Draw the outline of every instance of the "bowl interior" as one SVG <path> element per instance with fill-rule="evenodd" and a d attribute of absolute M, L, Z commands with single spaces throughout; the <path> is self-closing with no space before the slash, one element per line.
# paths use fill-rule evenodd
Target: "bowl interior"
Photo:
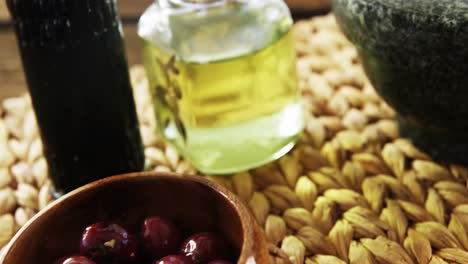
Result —
<path fill-rule="evenodd" d="M 29 226 L 20 233 L 5 256 L 4 263 L 29 263 L 32 259 L 36 263 L 53 263 L 58 257 L 77 252 L 81 234 L 85 227 L 93 223 L 101 221 L 117 221 L 136 233 L 142 221 L 146 216 L 155 215 L 161 215 L 173 220 L 186 235 L 196 232 L 209 231 L 214 231 L 222 235 L 235 248 L 232 258 L 236 260 L 242 247 L 243 235 L 243 230 L 239 214 L 234 206 L 225 195 L 202 183 L 180 177 L 168 176 L 150 176 L 130 177 L 107 181 L 90 188 L 85 188 L 70 196 L 65 197 L 58 203 L 46 210 L 31 222 Z"/>

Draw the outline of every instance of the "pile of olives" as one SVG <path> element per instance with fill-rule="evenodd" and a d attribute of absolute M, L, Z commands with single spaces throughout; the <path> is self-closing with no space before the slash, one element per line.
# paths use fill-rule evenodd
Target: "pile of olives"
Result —
<path fill-rule="evenodd" d="M 232 264 L 229 260 L 231 252 L 226 242 L 219 236 L 215 233 L 211 232 L 196 233 L 183 240 L 183 235 L 174 223 L 164 217 L 158 216 L 151 216 L 144 219 L 138 236 L 130 232 L 121 225 L 110 222 L 101 222 L 93 224 L 86 228 L 81 237 L 79 254 L 64 257 L 56 261 L 55 264 L 171 264 Z"/>

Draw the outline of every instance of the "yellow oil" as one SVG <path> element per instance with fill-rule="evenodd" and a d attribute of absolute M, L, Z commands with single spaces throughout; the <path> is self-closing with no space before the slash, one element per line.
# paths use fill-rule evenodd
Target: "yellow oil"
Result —
<path fill-rule="evenodd" d="M 293 47 L 292 33 L 288 32 L 263 49 L 237 57 L 205 62 L 182 61 L 176 56 L 164 52 L 149 42 L 144 42 L 146 66 L 153 98 L 155 102 L 155 112 L 161 134 L 169 141 L 202 172 L 214 174 L 232 173 L 261 165 L 277 158 L 289 151 L 295 143 L 303 127 L 302 109 L 299 100 L 299 93 L 296 74 L 296 59 Z"/>

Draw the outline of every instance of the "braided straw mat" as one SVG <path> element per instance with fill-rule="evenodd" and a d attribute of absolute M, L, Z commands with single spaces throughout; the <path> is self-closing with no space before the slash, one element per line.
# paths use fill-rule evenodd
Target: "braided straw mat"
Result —
<path fill-rule="evenodd" d="M 256 169 L 227 177 L 207 177 L 212 180 L 225 185 L 239 195 L 251 209 L 253 214 L 264 229 L 270 248 L 273 263 L 463 263 L 468 263 L 468 211 L 467 168 L 451 164 L 439 164 L 413 146 L 408 140 L 400 138 L 394 111 L 380 99 L 365 76 L 354 48 L 339 31 L 332 15 L 299 22 L 295 25 L 299 77 L 306 113 L 306 130 L 295 149 L 278 161 Z M 29 97 L 25 96 L 5 100 L 0 110 L 0 247 L 4 246 L 19 228 L 38 211 L 52 201 L 45 159 L 42 155 L 42 147 Z M 195 169 L 155 134 L 155 123 L 144 70 L 140 65 L 130 69 L 149 169 L 157 171 L 174 171 L 182 173 L 196 173 Z"/>

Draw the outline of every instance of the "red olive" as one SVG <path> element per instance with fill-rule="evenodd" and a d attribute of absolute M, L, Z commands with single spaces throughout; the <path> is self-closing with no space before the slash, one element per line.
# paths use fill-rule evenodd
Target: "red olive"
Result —
<path fill-rule="evenodd" d="M 192 262 L 190 258 L 185 256 L 179 255 L 170 255 L 154 262 L 153 264 L 192 264 Z"/>
<path fill-rule="evenodd" d="M 74 256 L 65 257 L 55 262 L 55 264 L 96 264 L 96 263 L 85 256 L 76 255 Z"/>
<path fill-rule="evenodd" d="M 152 259 L 157 259 L 167 255 L 172 254 L 176 252 L 181 242 L 181 234 L 175 225 L 167 219 L 162 217 L 156 216 L 150 216 L 152 217 L 147 217 L 144 221 L 141 232 L 141 240 L 145 249 L 146 255 Z"/>
<path fill-rule="evenodd" d="M 210 232 L 203 233 L 199 233 L 191 236 L 182 244 L 181 250 L 181 254 L 187 256 L 191 258 L 193 262 L 198 263 L 205 263 L 214 260 L 219 259 L 223 259 L 227 257 L 227 247 L 225 242 L 219 237 L 215 234 Z"/>
<path fill-rule="evenodd" d="M 137 257 L 137 252 L 138 246 L 135 237 L 121 226 L 117 224 L 106 222 L 100 222 L 87 227 L 84 232 L 81 239 L 80 250 L 81 254 L 89 256 L 93 260 L 97 262 L 108 262 L 121 264 L 132 263 L 136 261 Z"/>
<path fill-rule="evenodd" d="M 214 260 L 207 263 L 208 264 L 233 264 L 229 261 L 223 260 Z"/>

